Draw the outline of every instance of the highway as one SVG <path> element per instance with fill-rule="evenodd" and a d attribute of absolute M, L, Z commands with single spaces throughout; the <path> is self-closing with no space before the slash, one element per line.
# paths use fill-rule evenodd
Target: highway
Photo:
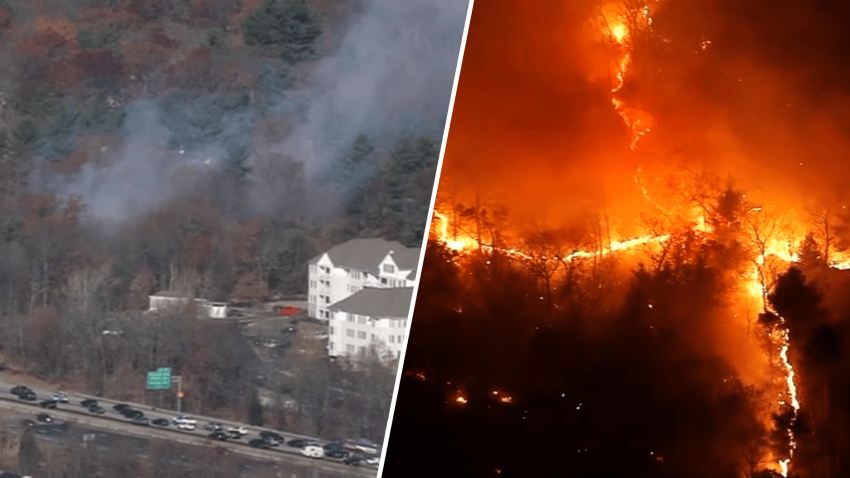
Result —
<path fill-rule="evenodd" d="M 269 449 L 254 448 L 248 445 L 248 441 L 259 436 L 260 431 L 271 431 L 283 436 L 286 441 L 298 438 L 316 441 L 323 444 L 328 441 L 265 428 L 249 426 L 242 423 L 229 422 L 214 418 L 185 414 L 198 422 L 194 431 L 179 430 L 170 422 L 178 413 L 169 410 L 155 409 L 150 406 L 101 398 L 64 391 L 70 403 L 58 404 L 57 409 L 47 409 L 39 406 L 39 402 L 48 399 L 58 391 L 41 389 L 31 386 L 24 379 L 19 383 L 0 382 L 0 408 L 17 412 L 32 414 L 33 418 L 44 412 L 57 421 L 66 421 L 119 434 L 147 438 L 158 438 L 190 445 L 220 447 L 229 451 L 258 459 L 279 461 L 306 466 L 334 474 L 342 473 L 346 476 L 375 477 L 378 467 L 353 466 L 345 465 L 341 459 L 325 458 L 317 459 L 303 456 L 300 449 L 283 444 Z M 117 403 L 126 403 L 136 410 L 142 411 L 148 419 L 163 418 L 169 421 L 168 427 L 135 425 L 112 408 Z M 240 439 L 214 440 L 207 436 L 212 432 L 204 427 L 209 423 L 221 423 L 225 429 L 232 427 L 245 427 L 250 433 Z M 37 401 L 24 401 L 9 392 L 17 385 L 25 385 L 37 393 Z M 95 399 L 104 410 L 104 414 L 93 414 L 79 404 L 84 399 Z"/>

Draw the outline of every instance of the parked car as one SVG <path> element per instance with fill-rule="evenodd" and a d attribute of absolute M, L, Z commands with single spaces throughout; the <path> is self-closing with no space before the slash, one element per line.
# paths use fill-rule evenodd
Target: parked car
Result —
<path fill-rule="evenodd" d="M 44 400 L 39 403 L 40 406 L 44 408 L 55 409 L 57 406 L 57 402 L 53 400 Z"/>
<path fill-rule="evenodd" d="M 91 407 L 93 405 L 98 405 L 98 401 L 94 399 L 85 399 L 80 402 L 80 406 L 87 408 Z"/>
<path fill-rule="evenodd" d="M 18 396 L 22 393 L 27 391 L 31 391 L 32 390 L 28 387 L 24 386 L 17 386 L 11 389 L 11 394 Z"/>
<path fill-rule="evenodd" d="M 88 411 L 91 413 L 98 414 L 103 414 L 106 412 L 103 408 L 96 404 L 95 404 L 88 407 Z"/>
<path fill-rule="evenodd" d="M 18 394 L 18 398 L 23 400 L 32 401 L 37 401 L 37 397 L 34 391 L 30 390 L 26 390 Z"/>
<path fill-rule="evenodd" d="M 256 448 L 269 449 L 273 446 L 272 445 L 264 439 L 260 438 L 254 438 L 256 439 L 252 439 L 247 443 L 251 446 Z"/>
<path fill-rule="evenodd" d="M 226 433 L 218 431 L 216 431 L 208 435 L 212 439 L 221 441 L 225 441 L 228 439 L 228 435 Z"/>
<path fill-rule="evenodd" d="M 324 449 L 320 445 L 316 444 L 309 444 L 302 448 L 301 453 L 305 456 L 313 458 L 322 458 L 325 454 Z"/>
<path fill-rule="evenodd" d="M 136 425 L 147 426 L 151 425 L 150 424 L 150 420 L 146 417 L 142 416 L 138 416 L 134 418 L 133 417 L 132 423 Z"/>
<path fill-rule="evenodd" d="M 163 418 L 156 418 L 151 421 L 152 424 L 158 426 L 167 427 L 169 424 L 168 420 L 167 420 Z"/>
<path fill-rule="evenodd" d="M 47 414 L 39 414 L 36 418 L 38 422 L 47 423 L 51 423 L 55 420 L 52 417 Z"/>
<path fill-rule="evenodd" d="M 349 451 L 340 449 L 325 449 L 325 456 L 331 458 L 347 458 L 351 456 L 351 454 Z"/>
<path fill-rule="evenodd" d="M 51 400 L 53 400 L 60 403 L 67 403 L 70 401 L 69 400 L 66 394 L 61 392 L 56 392 L 51 396 Z"/>

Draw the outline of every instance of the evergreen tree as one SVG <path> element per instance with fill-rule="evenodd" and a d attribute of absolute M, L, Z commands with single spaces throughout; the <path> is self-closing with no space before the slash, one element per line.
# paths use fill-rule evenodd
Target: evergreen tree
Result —
<path fill-rule="evenodd" d="M 268 0 L 265 4 L 249 16 L 244 23 L 244 32 L 245 40 L 248 45 L 278 45 L 282 46 L 281 59 L 291 63 L 295 63 L 312 57 L 316 55 L 315 42 L 322 33 L 322 22 L 318 15 L 309 8 L 304 0 L 291 0 L 285 3 L 275 0 Z"/>

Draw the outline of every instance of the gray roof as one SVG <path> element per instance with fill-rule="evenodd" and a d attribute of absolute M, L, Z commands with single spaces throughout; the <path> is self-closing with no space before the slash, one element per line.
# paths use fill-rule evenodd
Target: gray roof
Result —
<path fill-rule="evenodd" d="M 187 299 L 191 298 L 191 294 L 185 292 L 175 291 L 161 291 L 152 295 L 151 297 L 163 297 L 178 298 Z"/>
<path fill-rule="evenodd" d="M 411 270 L 412 272 L 408 278 L 414 279 L 418 268 L 421 249 L 415 248 L 405 248 L 399 251 L 394 251 L 393 259 L 399 267 L 404 270 Z"/>
<path fill-rule="evenodd" d="M 334 266 L 358 270 L 376 272 L 379 264 L 389 252 L 393 250 L 394 260 L 398 261 L 396 254 L 408 261 L 407 257 L 409 249 L 397 241 L 388 241 L 378 238 L 371 239 L 354 239 L 334 247 L 327 252 Z M 317 263 L 324 254 L 320 254 L 309 261 L 309 265 Z M 416 249 L 417 259 L 413 263 L 414 270 L 418 261 L 418 249 Z"/>
<path fill-rule="evenodd" d="M 413 288 L 371 288 L 367 287 L 347 298 L 333 304 L 330 309 L 335 311 L 340 310 L 360 315 L 384 318 L 408 318 L 412 298 Z"/>

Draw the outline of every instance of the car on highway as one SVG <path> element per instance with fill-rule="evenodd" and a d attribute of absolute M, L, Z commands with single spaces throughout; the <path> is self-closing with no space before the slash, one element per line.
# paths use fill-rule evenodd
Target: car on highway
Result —
<path fill-rule="evenodd" d="M 229 427 L 227 431 L 232 435 L 235 435 L 244 436 L 249 434 L 248 430 L 243 426 L 238 426 L 240 427 Z"/>
<path fill-rule="evenodd" d="M 66 394 L 62 392 L 57 392 L 52 395 L 50 399 L 60 403 L 67 403 L 70 401 L 69 400 Z"/>
<path fill-rule="evenodd" d="M 325 451 L 320 445 L 316 444 L 309 444 L 301 449 L 301 453 L 305 456 L 313 458 L 321 458 L 325 456 Z"/>
<path fill-rule="evenodd" d="M 168 420 L 167 420 L 163 418 L 156 418 L 151 421 L 152 424 L 158 426 L 167 427 L 169 424 Z"/>
<path fill-rule="evenodd" d="M 358 439 L 354 440 L 350 439 L 344 442 L 344 446 L 348 449 L 355 451 L 361 452 L 367 454 L 374 455 L 379 453 L 382 447 L 380 445 L 365 439 Z"/>
<path fill-rule="evenodd" d="M 247 443 L 251 446 L 257 448 L 265 449 L 269 449 L 273 446 L 272 445 L 264 439 L 260 438 L 254 438 L 256 439 L 252 439 Z"/>
<path fill-rule="evenodd" d="M 186 423 L 197 424 L 196 420 L 190 417 L 186 416 L 182 414 L 177 414 L 172 420 L 175 424 L 179 421 L 185 422 Z"/>
<path fill-rule="evenodd" d="M 279 445 L 284 441 L 284 437 L 277 433 L 270 431 L 263 431 L 259 434 L 261 438 L 274 445 Z"/>
<path fill-rule="evenodd" d="M 30 390 L 26 390 L 18 394 L 18 398 L 22 400 L 33 401 L 37 401 L 37 397 L 34 391 Z"/>
<path fill-rule="evenodd" d="M 210 422 L 206 424 L 205 424 L 204 428 L 207 430 L 212 431 L 220 431 L 224 429 L 224 425 L 220 423 L 216 422 Z"/>
<path fill-rule="evenodd" d="M 32 390 L 28 387 L 24 386 L 17 386 L 13 388 L 12 388 L 10 393 L 14 395 L 19 395 L 24 392 Z"/>
<path fill-rule="evenodd" d="M 335 458 L 339 459 L 351 457 L 351 453 L 347 450 L 337 449 L 329 449 L 325 448 L 325 456 L 331 458 Z"/>
<path fill-rule="evenodd" d="M 130 408 L 130 404 L 120 403 L 113 406 L 113 409 L 118 412 L 121 412 L 122 410 Z"/>
<path fill-rule="evenodd" d="M 136 425 L 147 426 L 151 425 L 150 424 L 150 420 L 146 417 L 142 416 L 138 416 L 138 417 L 133 418 L 132 423 Z"/>
<path fill-rule="evenodd" d="M 145 416 L 144 415 L 144 413 L 138 410 L 137 410 L 130 408 L 124 408 L 120 413 L 126 418 L 133 419 L 141 417 Z"/>
<path fill-rule="evenodd" d="M 220 441 L 226 441 L 228 440 L 228 436 L 225 432 L 216 431 L 209 434 L 209 438 Z"/>
<path fill-rule="evenodd" d="M 368 458 L 361 456 L 356 455 L 343 460 L 343 463 L 350 466 L 374 466 L 380 463 L 378 458 Z"/>
<path fill-rule="evenodd" d="M 39 414 L 36 418 L 38 422 L 47 423 L 51 423 L 55 420 L 52 417 L 47 414 Z"/>
<path fill-rule="evenodd" d="M 98 405 L 98 401 L 95 399 L 85 399 L 80 402 L 80 405 L 85 408 L 89 408 L 93 405 Z"/>
<path fill-rule="evenodd" d="M 181 414 L 176 416 L 172 419 L 172 423 L 179 429 L 184 430 L 195 430 L 196 426 L 196 420 L 190 418 Z"/>
<path fill-rule="evenodd" d="M 96 414 L 104 414 L 105 410 L 100 406 L 96 404 L 95 404 L 88 407 L 87 406 L 87 410 L 91 413 Z"/>
<path fill-rule="evenodd" d="M 55 409 L 57 406 L 57 402 L 53 400 L 44 400 L 39 403 L 40 406 L 44 408 Z"/>
<path fill-rule="evenodd" d="M 286 445 L 290 447 L 299 448 L 303 448 L 309 445 L 315 444 L 313 441 L 304 439 L 294 439 L 287 442 Z"/>

